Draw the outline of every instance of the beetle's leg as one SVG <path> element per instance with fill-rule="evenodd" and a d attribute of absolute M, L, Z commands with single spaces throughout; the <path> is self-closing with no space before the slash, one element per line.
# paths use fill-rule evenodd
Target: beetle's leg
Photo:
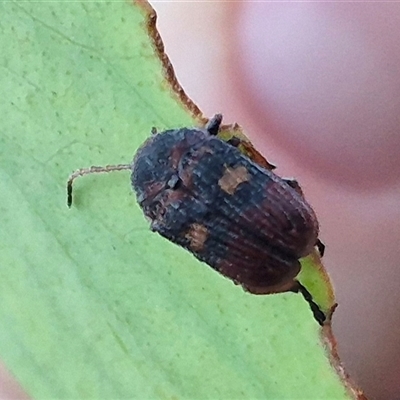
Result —
<path fill-rule="evenodd" d="M 321 259 L 324 255 L 326 246 L 325 245 L 320 239 L 317 239 L 316 246 L 320 254 Z"/>
<path fill-rule="evenodd" d="M 151 130 L 151 134 L 153 135 L 157 134 L 157 128 L 156 127 L 152 127 Z"/>
<path fill-rule="evenodd" d="M 308 290 L 299 282 L 295 280 L 295 286 L 290 290 L 297 293 L 301 293 L 306 301 L 307 301 L 313 313 L 314 317 L 321 326 L 323 325 L 326 320 L 326 316 L 319 307 L 314 301 L 312 296 Z"/>
<path fill-rule="evenodd" d="M 284 181 L 285 182 L 291 187 L 299 194 L 303 197 L 304 197 L 304 195 L 300 186 L 297 180 L 293 179 L 285 178 Z"/>
<path fill-rule="evenodd" d="M 243 142 L 242 140 L 237 137 L 233 136 L 235 137 L 233 137 L 228 140 L 227 139 L 227 143 L 236 148 L 238 148 Z"/>
<path fill-rule="evenodd" d="M 222 114 L 215 114 L 208 122 L 205 127 L 205 128 L 208 132 L 210 135 L 215 136 L 218 134 L 219 130 L 222 120 Z"/>
<path fill-rule="evenodd" d="M 67 204 L 70 208 L 72 204 L 72 188 L 73 182 L 77 177 L 86 175 L 94 173 L 106 173 L 114 171 L 129 170 L 133 169 L 131 164 L 119 164 L 117 165 L 109 165 L 101 167 L 102 166 L 93 166 L 76 170 L 75 172 L 71 174 L 67 182 Z"/>

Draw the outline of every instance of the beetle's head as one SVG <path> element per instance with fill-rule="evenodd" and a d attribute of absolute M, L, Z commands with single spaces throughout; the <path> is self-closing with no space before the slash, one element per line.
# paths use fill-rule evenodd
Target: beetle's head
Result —
<path fill-rule="evenodd" d="M 133 166 L 131 179 L 132 185 L 137 197 L 138 202 L 142 208 L 146 216 L 153 220 L 158 219 L 167 205 L 178 196 L 183 194 L 178 191 L 181 182 L 178 172 L 180 161 L 185 154 L 196 146 L 200 146 L 209 135 L 206 130 L 198 129 L 193 129 L 181 128 L 183 129 L 169 130 L 155 134 L 148 139 L 138 150 L 133 161 Z"/>

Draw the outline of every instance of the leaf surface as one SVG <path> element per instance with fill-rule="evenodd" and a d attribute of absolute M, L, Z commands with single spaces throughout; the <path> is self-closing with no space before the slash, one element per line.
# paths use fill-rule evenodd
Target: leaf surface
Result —
<path fill-rule="evenodd" d="M 3 95 L 0 104 L 0 265 L 0 355 L 27 392 L 34 398 L 247 399 L 346 399 L 350 397 L 330 363 L 320 339 L 320 328 L 313 318 L 308 305 L 300 295 L 290 293 L 270 296 L 254 296 L 244 292 L 181 249 L 150 232 L 131 190 L 129 172 L 86 176 L 75 181 L 73 209 L 66 208 L 65 182 L 70 172 L 81 167 L 129 162 L 154 125 L 158 130 L 200 124 L 200 115 L 194 105 L 185 106 L 172 91 L 148 33 L 149 8 L 125 2 L 1 2 L 1 86 Z"/>

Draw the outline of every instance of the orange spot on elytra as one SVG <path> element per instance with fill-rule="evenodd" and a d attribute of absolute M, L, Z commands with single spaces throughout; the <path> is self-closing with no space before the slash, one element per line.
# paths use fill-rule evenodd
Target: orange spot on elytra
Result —
<path fill-rule="evenodd" d="M 223 176 L 219 179 L 218 183 L 222 190 L 233 196 L 237 188 L 241 183 L 249 181 L 251 177 L 246 167 L 244 166 L 240 166 L 233 168 L 227 167 L 224 172 Z"/>
<path fill-rule="evenodd" d="M 191 250 L 196 251 L 200 251 L 203 247 L 206 240 L 208 236 L 208 232 L 207 228 L 203 225 L 197 223 L 193 223 L 188 231 L 185 236 L 190 242 L 189 246 Z"/>

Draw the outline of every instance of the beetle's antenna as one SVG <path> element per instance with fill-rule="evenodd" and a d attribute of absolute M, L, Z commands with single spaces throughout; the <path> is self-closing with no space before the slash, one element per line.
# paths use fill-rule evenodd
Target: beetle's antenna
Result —
<path fill-rule="evenodd" d="M 106 173 L 114 171 L 128 170 L 132 170 L 132 164 L 116 164 L 118 165 L 97 166 L 93 166 L 86 168 L 79 169 L 72 173 L 69 178 L 67 182 L 67 204 L 70 208 L 72 204 L 72 188 L 73 182 L 77 177 L 86 175 L 94 173 Z"/>
<path fill-rule="evenodd" d="M 219 130 L 222 120 L 223 117 L 222 114 L 215 114 L 208 122 L 205 127 L 205 128 L 208 132 L 210 135 L 215 136 L 218 134 Z"/>

